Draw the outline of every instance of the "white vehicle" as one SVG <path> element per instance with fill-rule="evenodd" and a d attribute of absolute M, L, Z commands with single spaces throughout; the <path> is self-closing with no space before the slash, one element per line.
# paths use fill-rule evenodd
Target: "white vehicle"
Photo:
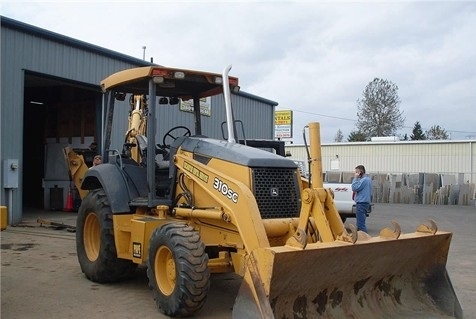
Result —
<path fill-rule="evenodd" d="M 324 182 L 324 188 L 329 188 L 333 190 L 334 196 L 334 202 L 337 209 L 341 218 L 343 222 L 348 218 L 356 218 L 356 204 L 352 197 L 353 192 L 352 189 L 351 184 L 343 183 L 328 183 Z M 367 214 L 367 218 L 372 211 L 372 205 L 370 205 Z"/>

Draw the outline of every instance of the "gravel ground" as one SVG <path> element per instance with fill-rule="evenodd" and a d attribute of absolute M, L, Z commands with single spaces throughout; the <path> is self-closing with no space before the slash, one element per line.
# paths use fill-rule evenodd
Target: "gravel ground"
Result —
<path fill-rule="evenodd" d="M 63 224 L 75 226 L 76 213 L 35 211 L 29 211 L 24 214 L 23 223 L 15 227 L 9 227 L 0 234 L 1 244 L 1 317 L 21 319 L 50 318 L 86 318 L 90 319 L 119 318 L 169 318 L 158 311 L 147 283 L 145 269 L 139 268 L 134 277 L 127 281 L 115 284 L 98 284 L 88 281 L 81 272 L 76 256 L 75 241 L 75 234 L 64 229 L 55 229 L 41 225 L 37 221 L 38 217 Z M 377 235 L 380 229 L 390 225 L 390 220 L 397 220 L 400 224 L 403 232 L 413 232 L 418 224 L 430 218 L 435 219 L 440 229 L 454 232 L 448 259 L 447 269 L 465 314 L 465 318 L 473 318 L 476 311 L 476 247 L 475 243 L 476 215 L 476 207 L 460 206 L 433 206 L 394 204 L 376 204 L 372 214 L 367 220 L 368 232 L 373 236 Z M 233 274 L 212 276 L 210 293 L 204 308 L 193 318 L 231 318 L 231 310 L 241 279 Z M 346 224 L 355 223 L 355 219 L 348 219 Z"/>

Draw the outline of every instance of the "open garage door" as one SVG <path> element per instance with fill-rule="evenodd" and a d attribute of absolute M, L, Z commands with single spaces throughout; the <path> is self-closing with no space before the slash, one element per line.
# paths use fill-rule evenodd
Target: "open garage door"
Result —
<path fill-rule="evenodd" d="M 99 86 L 93 86 L 52 77 L 37 73 L 25 72 L 24 101 L 23 158 L 23 207 L 36 209 L 59 210 L 64 207 L 69 188 L 71 184 L 67 167 L 62 156 L 62 149 L 67 145 L 86 151 L 91 143 L 99 138 L 100 130 L 100 115 L 101 95 Z"/>

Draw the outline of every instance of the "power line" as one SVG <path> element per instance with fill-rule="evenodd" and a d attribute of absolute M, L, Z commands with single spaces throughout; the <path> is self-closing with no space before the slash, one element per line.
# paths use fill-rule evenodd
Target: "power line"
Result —
<path fill-rule="evenodd" d="M 357 120 L 341 117 L 328 115 L 312 112 L 305 111 L 299 110 L 293 110 L 293 112 L 309 114 L 323 117 L 336 119 L 354 122 L 357 122 Z M 476 134 L 476 132 L 474 131 L 467 131 L 451 130 L 444 128 L 440 126 L 444 130 L 449 133 L 453 133 L 472 134 Z M 401 128 L 408 129 L 412 129 L 415 127 L 409 126 L 404 126 Z M 428 130 L 431 128 L 424 128 L 422 127 L 423 130 Z"/>
<path fill-rule="evenodd" d="M 308 114 L 315 115 L 323 117 L 338 119 L 343 120 L 355 122 L 357 122 L 356 120 L 340 117 L 328 115 L 317 113 L 304 111 L 298 110 L 293 110 L 293 112 L 303 113 Z"/>

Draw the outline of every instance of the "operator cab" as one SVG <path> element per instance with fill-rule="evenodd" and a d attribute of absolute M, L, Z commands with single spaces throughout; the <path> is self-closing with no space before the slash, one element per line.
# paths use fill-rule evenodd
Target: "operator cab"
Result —
<path fill-rule="evenodd" d="M 238 78 L 220 74 L 189 70 L 169 68 L 158 66 L 147 66 L 118 72 L 108 77 L 101 82 L 105 119 L 102 143 L 103 158 L 109 159 L 109 164 L 116 165 L 123 175 L 128 184 L 129 200 L 130 205 L 154 207 L 158 205 L 171 205 L 173 194 L 174 169 L 169 161 L 174 157 L 170 154 L 175 152 L 182 141 L 183 137 L 202 136 L 200 105 L 200 99 L 206 97 L 224 93 L 224 87 L 235 92 L 239 91 Z M 159 143 L 156 142 L 157 123 L 147 119 L 156 119 L 156 109 L 164 104 L 170 105 L 179 103 L 179 99 L 193 101 L 193 112 L 195 126 L 192 130 L 184 126 L 178 126 L 170 128 Z M 122 152 L 110 150 L 112 121 L 116 107 L 124 107 L 129 96 L 129 127 L 125 135 Z"/>

